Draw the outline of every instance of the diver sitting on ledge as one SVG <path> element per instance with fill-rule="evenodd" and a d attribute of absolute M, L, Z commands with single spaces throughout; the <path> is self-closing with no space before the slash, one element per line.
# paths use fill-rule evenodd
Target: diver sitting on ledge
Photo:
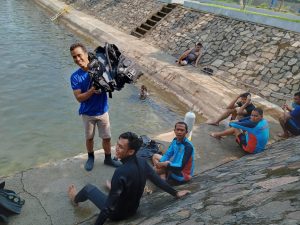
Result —
<path fill-rule="evenodd" d="M 182 197 L 191 192 L 187 190 L 177 191 L 159 177 L 145 159 L 136 157 L 136 153 L 140 148 L 142 144 L 142 140 L 135 134 L 131 132 L 127 132 L 120 135 L 116 147 L 116 155 L 123 163 L 123 165 L 116 169 L 111 180 L 109 196 L 106 195 L 93 185 L 89 184 L 87 185 L 77 193 L 75 186 L 71 185 L 68 190 L 70 201 L 76 205 L 80 202 L 88 200 L 92 201 L 101 211 L 96 221 L 96 225 L 104 224 L 107 219 L 108 218 L 115 221 L 125 219 L 135 214 L 139 206 L 140 200 L 144 191 L 146 179 L 150 179 L 153 183 L 168 193 L 177 198 Z"/>
<path fill-rule="evenodd" d="M 178 65 L 183 66 L 190 64 L 190 65 L 194 65 L 196 68 L 198 65 L 198 63 L 202 54 L 202 50 L 203 46 L 200 42 L 196 44 L 195 47 L 186 51 L 179 57 L 177 61 L 176 61 Z"/>
<path fill-rule="evenodd" d="M 254 108 L 251 113 L 251 116 L 242 119 L 238 121 L 230 122 L 228 126 L 232 127 L 221 132 L 214 132 L 210 134 L 213 137 L 220 140 L 224 136 L 235 135 L 236 141 L 242 148 L 245 152 L 250 153 L 258 153 L 264 151 L 264 150 L 269 138 L 269 128 L 268 123 L 263 117 L 263 110 L 259 108 Z"/>
<path fill-rule="evenodd" d="M 169 182 L 177 184 L 181 184 L 190 181 L 193 175 L 194 165 L 194 147 L 192 143 L 185 137 L 188 132 L 188 125 L 184 122 L 177 122 L 175 125 L 174 132 L 176 136 L 171 143 L 168 149 L 164 155 L 156 154 L 153 155 L 152 160 L 154 167 L 156 171 L 161 177 Z"/>

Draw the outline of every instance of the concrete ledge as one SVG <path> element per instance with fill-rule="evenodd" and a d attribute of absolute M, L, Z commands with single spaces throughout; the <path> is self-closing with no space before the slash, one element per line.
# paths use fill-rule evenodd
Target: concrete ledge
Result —
<path fill-rule="evenodd" d="M 289 21 L 278 19 L 271 17 L 246 13 L 242 11 L 236 11 L 228 9 L 206 5 L 211 3 L 203 3 L 198 1 L 194 1 L 190 0 L 191 1 L 184 1 L 183 7 L 184 6 L 185 7 L 207 12 L 219 15 L 221 15 L 225 16 L 244 21 L 246 21 L 254 23 L 262 24 L 279 28 L 296 32 L 300 32 L 300 23 Z M 294 16 L 293 18 L 300 20 L 300 17 Z M 292 19 L 290 18 L 286 17 L 288 18 L 286 19 Z M 278 15 L 273 15 L 276 16 Z"/>

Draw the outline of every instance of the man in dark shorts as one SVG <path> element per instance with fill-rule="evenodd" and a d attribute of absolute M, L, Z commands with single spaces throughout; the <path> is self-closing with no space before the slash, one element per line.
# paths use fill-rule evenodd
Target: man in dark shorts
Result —
<path fill-rule="evenodd" d="M 208 122 L 209 125 L 213 125 L 218 126 L 220 122 L 227 118 L 231 115 L 231 119 L 230 120 L 240 119 L 244 117 L 248 117 L 250 116 L 252 111 L 255 107 L 251 101 L 251 94 L 247 92 L 237 96 L 226 108 L 226 111 L 218 117 L 218 119 L 214 121 L 210 122 Z"/>
<path fill-rule="evenodd" d="M 268 123 L 263 117 L 263 110 L 259 108 L 253 109 L 250 117 L 245 117 L 238 121 L 232 122 L 228 125 L 231 127 L 221 132 L 214 132 L 210 134 L 213 138 L 220 139 L 225 136 L 231 135 L 235 135 L 237 143 L 241 146 L 244 151 L 248 153 L 253 153 L 253 154 L 261 152 L 264 150 L 269 138 L 269 128 Z"/>
<path fill-rule="evenodd" d="M 99 225 L 104 224 L 107 218 L 114 220 L 122 220 L 134 215 L 139 207 L 140 200 L 144 191 L 146 179 L 150 179 L 155 185 L 177 198 L 182 197 L 191 192 L 187 190 L 177 191 L 159 177 L 145 159 L 136 157 L 136 153 L 142 145 L 142 140 L 135 134 L 131 132 L 127 132 L 120 135 L 116 147 L 116 155 L 123 163 L 123 165 L 116 169 L 112 178 L 110 186 L 110 191 L 108 196 L 102 192 L 96 187 L 90 184 L 87 185 L 77 193 L 75 186 L 71 185 L 68 190 L 69 197 L 73 204 L 77 205 L 80 202 L 88 200 L 92 201 L 101 211 L 101 212 L 96 221 L 95 225 Z"/>
<path fill-rule="evenodd" d="M 294 102 L 292 106 L 293 107 L 291 107 L 286 104 L 284 104 L 282 108 L 285 112 L 283 113 L 279 119 L 280 124 L 284 132 L 278 135 L 279 136 L 283 138 L 287 138 L 291 136 L 292 135 L 296 135 L 294 136 L 300 135 L 300 92 L 298 92 L 294 94 L 294 99 L 293 97 Z"/>

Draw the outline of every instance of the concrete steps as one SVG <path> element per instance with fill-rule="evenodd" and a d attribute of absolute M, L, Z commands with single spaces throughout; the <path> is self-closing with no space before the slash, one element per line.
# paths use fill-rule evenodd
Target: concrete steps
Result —
<path fill-rule="evenodd" d="M 143 23 L 138 27 L 134 29 L 130 34 L 136 37 L 139 38 L 145 37 L 143 36 L 154 27 L 156 26 L 158 22 L 159 22 L 171 12 L 178 5 L 174 4 L 168 4 L 164 6 L 159 11 L 155 13 L 150 17 Z"/>

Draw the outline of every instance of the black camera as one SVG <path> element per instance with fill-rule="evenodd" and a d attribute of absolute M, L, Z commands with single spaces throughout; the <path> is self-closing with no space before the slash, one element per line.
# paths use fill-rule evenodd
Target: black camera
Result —
<path fill-rule="evenodd" d="M 116 45 L 105 43 L 104 47 L 98 46 L 93 53 L 89 53 L 89 57 L 88 72 L 91 77 L 94 87 L 98 90 L 111 93 L 115 90 L 120 91 L 124 87 L 126 83 L 133 83 L 143 74 L 138 65 L 132 60 L 127 57 L 121 53 Z"/>
<path fill-rule="evenodd" d="M 100 61 L 95 54 L 91 53 L 88 53 L 89 57 L 88 72 L 91 77 L 92 81 L 92 85 L 94 86 L 96 90 L 98 90 L 106 92 L 111 92 L 115 89 L 113 89 L 112 81 L 109 80 L 109 78 L 105 79 L 105 67 Z"/>

